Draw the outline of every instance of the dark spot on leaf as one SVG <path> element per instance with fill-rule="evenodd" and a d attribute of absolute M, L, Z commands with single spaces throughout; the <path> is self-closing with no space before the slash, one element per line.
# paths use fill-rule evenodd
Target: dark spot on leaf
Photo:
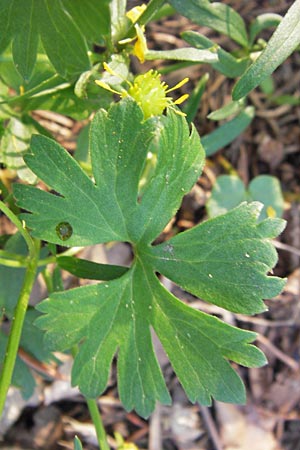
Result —
<path fill-rule="evenodd" d="M 67 222 L 60 222 L 56 227 L 56 232 L 59 238 L 64 241 L 68 239 L 72 236 L 73 230 L 72 226 Z"/>

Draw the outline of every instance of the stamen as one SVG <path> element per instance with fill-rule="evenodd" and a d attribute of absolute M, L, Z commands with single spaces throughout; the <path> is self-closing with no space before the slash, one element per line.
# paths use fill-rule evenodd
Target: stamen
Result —
<path fill-rule="evenodd" d="M 174 104 L 179 105 L 183 103 L 189 96 L 189 94 L 185 94 L 183 95 L 176 100 L 175 99 Z"/>
<path fill-rule="evenodd" d="M 101 87 L 113 93 L 121 96 L 122 93 L 117 91 L 113 89 L 106 83 L 100 80 L 95 80 L 95 83 Z"/>
<path fill-rule="evenodd" d="M 186 78 L 184 79 L 178 83 L 173 87 L 167 90 L 166 93 L 168 93 L 181 87 L 189 81 L 189 78 Z"/>
<path fill-rule="evenodd" d="M 113 76 L 119 76 L 115 73 L 117 72 L 114 72 L 106 62 L 103 62 L 103 66 L 105 70 L 106 71 Z"/>

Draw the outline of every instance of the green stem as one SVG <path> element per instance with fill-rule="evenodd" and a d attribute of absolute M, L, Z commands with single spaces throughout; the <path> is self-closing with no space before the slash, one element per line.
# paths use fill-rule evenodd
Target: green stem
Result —
<path fill-rule="evenodd" d="M 100 411 L 99 411 L 97 403 L 95 399 L 90 399 L 86 398 L 86 400 L 91 417 L 96 430 L 97 438 L 100 450 L 110 450 L 110 448 L 107 442 L 107 437 L 105 429 L 103 425 L 103 423 Z M 74 345 L 71 350 L 71 353 L 74 359 L 78 353 L 79 349 L 78 345 Z"/>
<path fill-rule="evenodd" d="M 14 253 L 8 252 L 5 250 L 0 250 L 0 264 L 9 267 L 18 268 L 22 268 L 27 267 L 28 263 L 28 256 L 24 256 Z M 57 257 L 55 255 L 49 256 L 45 258 L 38 261 L 38 267 L 42 267 L 56 262 Z M 58 255 L 61 256 L 72 256 L 77 254 L 83 247 L 73 247 Z"/>
<path fill-rule="evenodd" d="M 110 448 L 107 442 L 107 438 L 101 415 L 96 401 L 95 399 L 86 399 L 89 411 L 96 430 L 97 437 L 100 450 L 110 450 Z"/>
<path fill-rule="evenodd" d="M 35 279 L 37 268 L 37 264 L 39 256 L 40 242 L 33 240 L 18 218 L 10 211 L 2 201 L 0 201 L 0 208 L 16 226 L 24 238 L 28 246 L 29 251 L 27 267 L 24 280 L 15 311 L 14 316 L 12 320 L 12 324 L 5 355 L 3 366 L 0 378 L 0 416 L 1 416 L 5 403 L 7 392 L 10 386 L 18 350 L 29 299 L 30 295 Z"/>

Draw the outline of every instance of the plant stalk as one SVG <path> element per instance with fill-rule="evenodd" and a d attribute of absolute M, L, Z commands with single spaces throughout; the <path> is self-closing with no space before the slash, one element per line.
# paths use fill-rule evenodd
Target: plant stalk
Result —
<path fill-rule="evenodd" d="M 0 378 L 0 416 L 1 416 L 5 403 L 8 390 L 11 384 L 12 377 L 20 341 L 29 299 L 30 295 L 35 279 L 37 269 L 37 265 L 39 257 L 40 241 L 33 240 L 18 218 L 12 213 L 2 201 L 0 201 L 0 208 L 16 226 L 24 238 L 28 246 L 29 251 L 27 268 L 22 288 L 19 297 L 14 316 L 12 320 L 12 324 L 7 346 L 2 370 Z"/>
<path fill-rule="evenodd" d="M 92 420 L 95 427 L 98 442 L 100 450 L 110 450 L 110 448 L 107 441 L 107 437 L 105 429 L 103 423 L 100 411 L 99 411 L 97 403 L 95 399 L 90 399 L 86 398 L 86 400 L 90 414 Z M 79 349 L 78 345 L 74 345 L 71 350 L 71 353 L 74 359 L 75 359 Z"/>
<path fill-rule="evenodd" d="M 89 411 L 96 430 L 97 437 L 100 450 L 110 450 L 110 448 L 107 442 L 107 437 L 100 412 L 97 403 L 95 399 L 86 399 Z"/>

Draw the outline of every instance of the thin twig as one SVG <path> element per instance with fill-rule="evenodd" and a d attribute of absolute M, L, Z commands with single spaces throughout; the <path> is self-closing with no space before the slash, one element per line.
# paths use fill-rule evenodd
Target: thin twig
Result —
<path fill-rule="evenodd" d="M 200 405 L 199 404 L 200 408 L 201 415 L 204 421 L 211 439 L 214 445 L 215 449 L 216 450 L 223 450 L 223 446 L 220 439 L 218 431 L 214 422 L 211 416 L 211 414 L 208 408 L 202 405 Z"/>
<path fill-rule="evenodd" d="M 278 241 L 273 241 L 273 244 L 276 248 L 287 251 L 294 254 L 298 256 L 300 256 L 300 249 L 297 248 L 286 244 Z"/>
<path fill-rule="evenodd" d="M 259 334 L 258 333 L 257 340 L 262 344 L 279 359 L 292 369 L 294 371 L 299 371 L 299 363 L 289 356 L 287 355 L 277 347 L 268 339 L 264 336 L 263 336 Z"/>

